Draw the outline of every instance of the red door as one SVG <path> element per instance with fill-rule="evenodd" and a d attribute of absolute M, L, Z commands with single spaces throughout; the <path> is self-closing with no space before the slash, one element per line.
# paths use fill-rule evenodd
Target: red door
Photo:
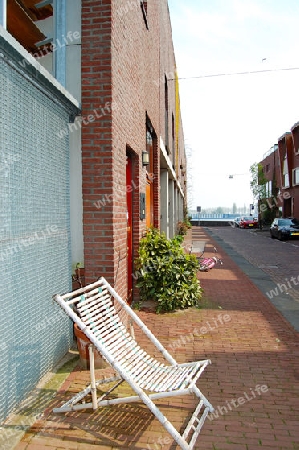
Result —
<path fill-rule="evenodd" d="M 127 289 L 128 287 L 127 296 L 127 300 L 130 304 L 132 301 L 132 287 L 133 287 L 132 283 L 133 261 L 133 243 L 132 228 L 133 222 L 132 218 L 133 212 L 133 194 L 132 189 L 127 188 L 127 192 L 126 196 L 127 200 Z M 132 159 L 129 154 L 127 154 L 126 177 L 126 186 L 128 187 L 132 186 Z"/>

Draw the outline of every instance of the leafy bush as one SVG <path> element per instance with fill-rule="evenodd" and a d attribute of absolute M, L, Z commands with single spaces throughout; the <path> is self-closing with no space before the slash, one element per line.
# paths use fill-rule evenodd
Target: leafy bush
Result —
<path fill-rule="evenodd" d="M 137 285 L 140 291 L 140 296 L 142 300 L 153 300 L 157 302 L 156 312 L 160 312 L 173 311 L 177 309 L 183 309 L 193 306 L 198 306 L 202 291 L 199 281 L 196 276 L 198 269 L 198 261 L 194 255 L 186 254 L 181 246 L 182 240 L 182 236 L 175 236 L 172 240 L 167 239 L 164 233 L 160 233 L 156 228 L 150 228 L 145 237 L 141 239 L 139 246 L 139 256 L 135 262 L 138 276 Z"/>
<path fill-rule="evenodd" d="M 186 217 L 182 222 L 178 222 L 177 225 L 177 231 L 178 235 L 183 235 L 183 236 L 187 234 L 188 229 L 190 229 L 192 225 L 191 224 L 188 217 Z"/>

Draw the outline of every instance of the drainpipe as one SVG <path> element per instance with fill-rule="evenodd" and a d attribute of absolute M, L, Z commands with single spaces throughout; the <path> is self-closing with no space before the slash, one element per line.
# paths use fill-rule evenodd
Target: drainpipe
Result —
<path fill-rule="evenodd" d="M 0 25 L 5 29 L 7 29 L 7 0 L 0 0 Z"/>
<path fill-rule="evenodd" d="M 53 0 L 54 20 L 54 43 L 57 45 L 56 50 L 53 55 L 54 59 L 55 77 L 62 86 L 66 87 L 66 0 Z"/>

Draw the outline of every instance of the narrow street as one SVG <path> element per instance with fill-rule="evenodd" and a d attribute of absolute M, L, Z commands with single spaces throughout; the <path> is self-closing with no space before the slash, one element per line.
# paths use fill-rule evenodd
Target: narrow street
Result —
<path fill-rule="evenodd" d="M 247 230 L 230 227 L 210 227 L 205 230 L 230 256 L 269 299 L 272 303 L 284 316 L 292 325 L 299 332 L 299 240 L 279 241 L 276 239 L 271 239 L 269 231 Z"/>

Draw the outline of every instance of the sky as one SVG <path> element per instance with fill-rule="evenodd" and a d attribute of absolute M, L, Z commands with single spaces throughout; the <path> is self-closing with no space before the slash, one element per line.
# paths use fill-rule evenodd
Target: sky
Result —
<path fill-rule="evenodd" d="M 250 184 L 250 166 L 262 160 L 264 155 L 284 133 L 289 132 L 294 124 L 299 122 L 299 70 L 290 70 L 299 67 L 299 0 L 168 0 L 171 21 L 175 55 L 180 88 L 180 101 L 186 150 L 188 158 L 188 206 L 190 210 L 200 206 L 204 208 L 225 207 L 232 208 L 234 203 L 239 207 L 248 206 L 253 200 Z"/>

